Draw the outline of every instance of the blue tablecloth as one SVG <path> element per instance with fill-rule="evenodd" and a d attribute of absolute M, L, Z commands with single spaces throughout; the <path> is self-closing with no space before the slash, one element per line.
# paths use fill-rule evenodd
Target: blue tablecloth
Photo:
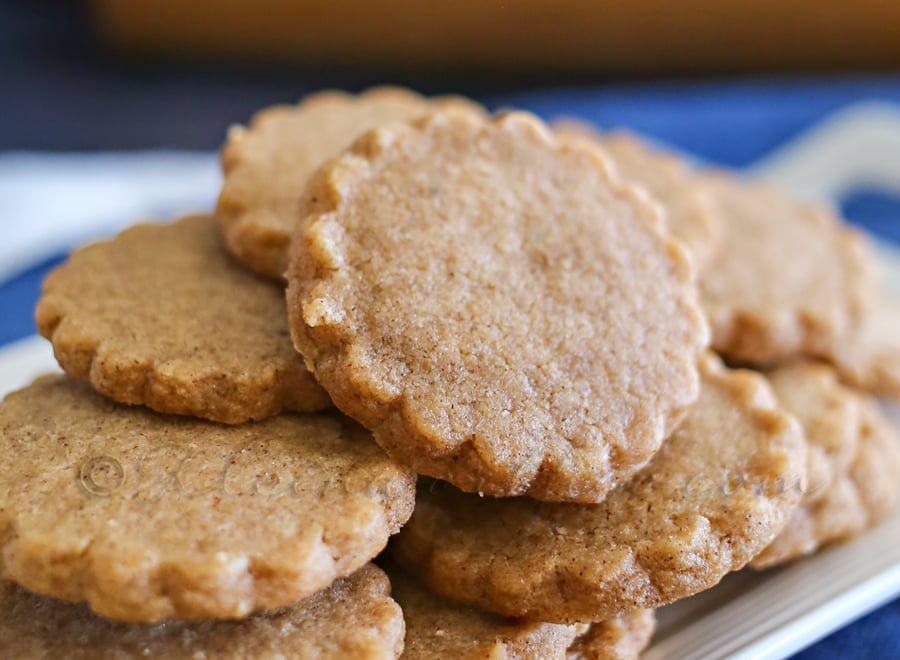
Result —
<path fill-rule="evenodd" d="M 486 95 L 480 98 L 492 107 L 514 106 L 530 109 L 548 118 L 559 115 L 579 116 L 607 127 L 625 126 L 650 135 L 713 162 L 740 167 L 753 162 L 826 115 L 850 103 L 863 100 L 883 100 L 900 103 L 900 77 L 868 78 L 848 79 L 787 79 L 735 82 L 637 84 L 584 88 L 569 88 Z M 895 601 L 800 654 L 804 659 L 900 657 L 900 601 Z M 59 259 L 36 266 L 0 288 L 0 345 L 34 332 L 32 312 L 43 276 Z M 849 219 L 891 240 L 900 240 L 900 201 L 872 190 L 860 190 L 842 201 Z M 28 221 L 0 216 L 0 229 L 11 222 Z M 207 94 L 204 102 L 212 105 L 214 98 Z M 292 97 L 306 90 L 299 85 Z M 247 118 L 239 115 L 230 118 L 237 121 Z"/>

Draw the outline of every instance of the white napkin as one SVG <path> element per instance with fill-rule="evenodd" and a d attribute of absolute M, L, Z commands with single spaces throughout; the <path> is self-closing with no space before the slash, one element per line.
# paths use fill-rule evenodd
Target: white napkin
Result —
<path fill-rule="evenodd" d="M 0 153 L 0 285 L 28 268 L 87 241 L 112 234 L 123 227 L 141 220 L 166 220 L 186 212 L 209 211 L 213 209 L 221 181 L 217 155 L 211 152 L 146 151 L 142 152 L 59 154 L 16 152 Z"/>

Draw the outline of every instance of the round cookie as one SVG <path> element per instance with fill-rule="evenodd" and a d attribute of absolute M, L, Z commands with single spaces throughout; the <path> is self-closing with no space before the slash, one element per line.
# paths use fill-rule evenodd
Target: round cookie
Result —
<path fill-rule="evenodd" d="M 426 113 L 431 108 L 453 105 L 481 111 L 478 105 L 463 98 L 447 97 L 430 100 L 403 88 L 378 87 L 357 95 L 331 91 L 310 95 L 296 106 L 276 106 L 257 113 L 246 128 L 237 126 L 230 129 L 221 153 L 224 180 L 215 215 L 231 252 L 258 273 L 272 279 L 282 280 L 287 268 L 291 234 L 302 216 L 300 202 L 307 179 L 327 160 L 337 155 L 361 134 L 386 122 L 411 120 Z"/>
<path fill-rule="evenodd" d="M 451 603 L 427 590 L 405 571 L 389 564 L 388 569 L 392 586 L 392 594 L 402 608 L 406 625 L 406 637 L 403 658 L 407 660 L 438 658 L 453 658 L 457 660 L 480 660 L 484 658 L 533 658 L 567 660 L 607 660 L 636 658 L 649 641 L 655 626 L 653 610 L 638 610 L 609 621 L 591 624 L 553 624 L 506 618 Z"/>
<path fill-rule="evenodd" d="M 213 220 L 206 216 L 189 216 L 169 225 L 147 224 L 130 228 L 110 241 L 93 244 L 73 253 L 67 262 L 47 276 L 35 314 L 39 332 L 53 343 L 55 354 L 64 371 L 77 378 L 87 380 L 99 392 L 120 402 L 145 405 L 161 412 L 191 415 L 231 424 L 269 417 L 285 410 L 314 411 L 330 407 L 330 401 L 293 348 L 287 328 L 283 289 L 244 270 L 225 252 Z"/>
<path fill-rule="evenodd" d="M 559 143 L 537 118 L 514 112 L 487 122 L 477 114 L 449 110 L 410 124 L 395 124 L 372 131 L 319 173 L 306 192 L 320 208 L 297 229 L 289 274 L 288 305 L 293 341 L 336 406 L 368 427 L 388 453 L 421 473 L 450 481 L 463 490 L 499 496 L 523 495 L 554 501 L 596 502 L 647 462 L 698 395 L 697 359 L 709 336 L 696 302 L 691 261 L 680 246 L 664 236 L 656 209 L 642 196 L 612 180 L 599 153 L 585 146 Z"/>
<path fill-rule="evenodd" d="M 741 568 L 773 540 L 796 509 L 802 490 L 806 449 L 797 421 L 777 408 L 774 397 L 762 376 L 750 372 L 728 371 L 710 357 L 702 362 L 701 398 L 678 429 L 642 471 L 599 504 L 587 505 L 536 502 L 527 498 L 493 499 L 464 494 L 445 483 L 419 484 L 415 513 L 389 547 L 399 563 L 416 571 L 431 588 L 446 597 L 504 615 L 556 622 L 604 620 L 637 608 L 655 607 L 683 598 L 715 585 L 727 573 Z"/>
<path fill-rule="evenodd" d="M 672 153 L 652 147 L 637 136 L 623 131 L 602 133 L 587 124 L 572 120 L 565 120 L 554 123 L 554 132 L 567 139 L 583 139 L 598 145 L 611 160 L 615 170 L 623 181 L 637 184 L 645 188 L 663 208 L 666 225 L 672 235 L 684 243 L 701 269 L 713 251 L 721 230 L 708 192 L 687 162 Z"/>
<path fill-rule="evenodd" d="M 544 623 L 505 618 L 468 607 L 451 603 L 418 584 L 414 577 L 389 563 L 386 568 L 390 576 L 393 597 L 402 609 L 406 626 L 406 634 L 403 658 L 407 660 L 438 658 L 453 658 L 457 660 L 480 660 L 484 658 L 565 658 L 567 650 L 581 631 L 578 625 Z"/>
<path fill-rule="evenodd" d="M 822 495 L 808 501 L 806 497 L 787 526 L 771 544 L 750 563 L 755 568 L 765 568 L 778 565 L 813 552 L 827 544 L 852 538 L 885 518 L 895 506 L 900 490 L 897 476 L 900 472 L 900 435 L 874 399 L 850 392 L 849 395 L 856 398 L 860 413 L 854 452 L 847 464 L 837 471 L 827 489 Z"/>
<path fill-rule="evenodd" d="M 7 656 L 23 660 L 45 660 L 49 658 L 66 658 L 72 660 L 125 660 L 152 657 L 173 660 L 195 660 L 199 658 L 271 660 L 310 658 L 342 660 L 348 657 L 373 660 L 398 658 L 403 647 L 404 624 L 401 609 L 390 597 L 390 584 L 384 572 L 370 564 L 309 598 L 277 611 L 260 613 L 238 621 L 168 621 L 156 624 L 146 624 L 112 621 L 93 614 L 87 607 L 32 594 L 9 582 L 0 582 L 0 647 Z"/>
<path fill-rule="evenodd" d="M 790 413 L 796 417 L 804 431 L 808 447 L 807 472 L 807 483 L 803 498 L 804 503 L 813 502 L 824 495 L 837 476 L 847 471 L 857 452 L 859 441 L 862 407 L 859 395 L 841 384 L 833 368 L 824 364 L 800 361 L 781 366 L 766 374 L 780 404 Z"/>
<path fill-rule="evenodd" d="M 733 360 L 765 365 L 799 355 L 826 355 L 856 330 L 870 305 L 874 290 L 872 259 L 860 234 L 844 225 L 831 210 L 823 206 L 799 203 L 773 187 L 721 173 L 708 176 L 708 186 L 721 221 L 722 235 L 698 282 L 702 300 L 712 328 L 714 349 Z"/>
<path fill-rule="evenodd" d="M 855 485 L 866 514 L 865 526 L 870 527 L 881 521 L 892 512 L 900 495 L 900 483 L 896 477 L 900 472 L 900 434 L 894 423 L 885 415 L 875 399 L 865 399 L 863 403 L 860 449 L 850 468 L 850 477 Z"/>
<path fill-rule="evenodd" d="M 774 565 L 814 551 L 841 529 L 861 529 L 862 511 L 849 478 L 849 469 L 860 449 L 860 436 L 862 417 L 862 402 L 857 394 L 840 384 L 833 369 L 827 365 L 808 362 L 797 362 L 782 366 L 768 373 L 767 377 L 781 405 L 798 419 L 807 441 L 807 484 L 799 507 L 783 531 L 750 563 L 756 567 Z"/>
<path fill-rule="evenodd" d="M 862 325 L 858 333 L 835 345 L 828 357 L 835 363 L 845 381 L 856 387 L 893 400 L 900 400 L 900 305 L 893 296 L 883 292 Z"/>
<path fill-rule="evenodd" d="M 603 622 L 591 624 L 587 632 L 578 637 L 567 653 L 567 660 L 636 660 L 649 643 L 655 630 L 656 620 L 654 611 L 646 609 L 633 611 Z"/>
<path fill-rule="evenodd" d="M 86 601 L 95 612 L 114 619 L 151 622 L 167 618 L 237 618 L 258 610 L 285 606 L 328 586 L 334 579 L 348 575 L 376 556 L 410 515 L 414 502 L 414 474 L 394 464 L 357 424 L 333 415 L 286 415 L 247 425 L 227 426 L 118 405 L 94 393 L 87 385 L 63 376 L 47 376 L 5 399 L 0 410 L 0 574 L 34 592 L 75 602 Z"/>

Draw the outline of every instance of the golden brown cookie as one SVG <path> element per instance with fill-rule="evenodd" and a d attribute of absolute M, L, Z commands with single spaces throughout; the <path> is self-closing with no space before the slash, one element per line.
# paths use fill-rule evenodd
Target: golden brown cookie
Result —
<path fill-rule="evenodd" d="M 756 364 L 766 364 L 800 355 L 827 355 L 833 347 L 853 333 L 861 322 L 875 293 L 871 257 L 860 234 L 845 226 L 831 210 L 823 206 L 799 203 L 773 187 L 720 173 L 708 176 L 708 186 L 721 219 L 722 237 L 698 281 L 703 303 L 712 327 L 714 348 L 731 359 Z"/>
<path fill-rule="evenodd" d="M 657 625 L 654 610 L 636 610 L 603 622 L 591 624 L 587 632 L 579 637 L 567 653 L 567 660 L 635 660 L 648 645 Z"/>
<path fill-rule="evenodd" d="M 288 305 L 294 343 L 337 406 L 372 430 L 386 452 L 424 474 L 444 479 L 467 491 L 502 496 L 526 494 L 544 500 L 597 501 L 641 467 L 655 452 L 698 395 L 696 360 L 709 337 L 695 298 L 691 262 L 682 248 L 664 236 L 656 209 L 642 196 L 612 180 L 599 153 L 583 145 L 560 144 L 537 118 L 514 112 L 488 122 L 475 113 L 444 111 L 412 124 L 395 124 L 372 131 L 319 173 L 307 192 L 321 209 L 298 227 L 289 274 Z"/>
<path fill-rule="evenodd" d="M 900 493 L 900 435 L 873 398 L 848 391 L 844 395 L 854 398 L 859 411 L 853 455 L 835 473 L 825 492 L 819 497 L 804 499 L 785 529 L 751 564 L 756 568 L 764 568 L 780 564 L 813 552 L 827 544 L 852 538 L 885 518 L 894 507 Z M 811 443 L 815 441 L 813 432 L 806 430 Z M 814 415 L 814 411 L 809 410 L 804 413 L 809 416 Z"/>
<path fill-rule="evenodd" d="M 767 376 L 780 403 L 798 419 L 807 441 L 807 484 L 799 507 L 785 528 L 771 544 L 753 560 L 752 565 L 758 567 L 773 565 L 812 552 L 842 529 L 861 529 L 863 514 L 849 478 L 849 469 L 859 450 L 862 415 L 862 402 L 857 394 L 839 383 L 835 371 L 827 365 L 809 362 L 795 362 L 770 371 Z"/>
<path fill-rule="evenodd" d="M 480 660 L 486 658 L 520 658 L 565 659 L 567 650 L 582 631 L 583 626 L 575 625 L 529 622 L 519 619 L 510 619 L 487 613 L 462 605 L 456 605 L 422 587 L 410 574 L 389 563 L 387 567 L 392 587 L 392 595 L 401 606 L 406 624 L 404 660 L 412 660 L 438 658 L 452 658 L 456 660 Z"/>
<path fill-rule="evenodd" d="M 836 364 L 843 378 L 850 384 L 883 397 L 900 400 L 900 304 L 890 295 L 885 292 L 881 294 L 857 334 L 840 342 L 835 346 L 828 357 Z"/>
<path fill-rule="evenodd" d="M 403 88 L 377 87 L 358 95 L 329 91 L 310 95 L 296 106 L 276 106 L 257 113 L 247 127 L 232 127 L 221 153 L 224 182 L 215 214 L 231 252 L 257 272 L 272 279 L 282 280 L 287 267 L 291 234 L 301 218 L 300 201 L 307 179 L 325 161 L 337 155 L 362 133 L 390 121 L 407 121 L 424 114 L 431 108 L 452 105 L 481 110 L 474 102 L 453 96 L 430 100 Z"/>
<path fill-rule="evenodd" d="M 563 138 L 587 140 L 599 146 L 610 158 L 616 172 L 624 181 L 642 186 L 662 206 L 664 219 L 670 232 L 687 246 L 699 266 L 707 261 L 719 239 L 720 229 L 709 192 L 687 162 L 673 153 L 651 146 L 637 136 L 624 131 L 603 133 L 584 123 L 572 119 L 554 123 L 554 131 Z"/>
<path fill-rule="evenodd" d="M 414 502 L 414 475 L 390 461 L 359 425 L 335 415 L 286 415 L 247 425 L 227 426 L 118 405 L 94 393 L 87 385 L 63 376 L 47 376 L 3 400 L 0 417 L 0 578 L 12 579 L 31 591 L 75 602 L 86 601 L 97 614 L 128 621 L 156 621 L 166 618 L 235 618 L 262 609 L 278 608 L 310 595 L 358 569 L 378 553 L 410 515 Z"/>
<path fill-rule="evenodd" d="M 393 596 L 401 605 L 406 623 L 405 660 L 433 658 L 452 658 L 456 660 L 479 660 L 485 658 L 584 660 L 610 660 L 636 658 L 649 641 L 655 626 L 653 610 L 638 610 L 605 622 L 589 624 L 552 624 L 507 618 L 452 603 L 430 592 L 407 573 L 392 564 L 388 564 Z"/>
<path fill-rule="evenodd" d="M 146 405 L 160 412 L 186 414 L 231 424 L 269 417 L 284 410 L 313 411 L 331 407 L 327 394 L 319 387 L 292 346 L 286 322 L 283 290 L 245 271 L 224 251 L 212 218 L 194 215 L 168 225 L 145 224 L 126 230 L 111 241 L 93 244 L 72 254 L 69 261 L 47 276 L 35 314 L 40 333 L 52 341 L 58 362 L 69 375 L 89 381 L 97 391 L 120 402 Z"/>
<path fill-rule="evenodd" d="M 502 614 L 556 622 L 604 620 L 633 609 L 659 606 L 712 587 L 728 572 L 739 569 L 771 542 L 795 511 L 802 492 L 806 447 L 797 421 L 779 409 L 763 376 L 747 371 L 728 371 L 711 357 L 703 362 L 700 400 L 666 444 L 631 482 L 611 492 L 602 503 L 593 505 L 542 503 L 525 498 L 509 499 L 478 498 L 437 482 L 420 484 L 414 515 L 389 547 L 399 563 L 415 570 L 432 589 L 451 599 Z"/>
<path fill-rule="evenodd" d="M 781 366 L 766 374 L 780 404 L 799 421 L 808 443 L 807 484 L 803 499 L 805 503 L 814 501 L 825 494 L 836 477 L 842 473 L 846 473 L 857 452 L 859 442 L 862 408 L 860 396 L 840 383 L 834 369 L 827 365 L 818 363 L 800 361 Z"/>
<path fill-rule="evenodd" d="M 93 614 L 87 607 L 32 594 L 9 582 L 0 582 L 0 655 L 19 660 L 46 660 L 59 657 L 74 660 L 124 660 L 143 658 L 165 658 L 171 660 L 195 660 L 209 658 L 242 660 L 321 659 L 391 659 L 399 657 L 403 647 L 404 624 L 400 607 L 390 598 L 390 585 L 384 572 L 370 564 L 309 598 L 280 610 L 260 613 L 238 621 L 171 621 L 149 624 L 112 621 Z"/>

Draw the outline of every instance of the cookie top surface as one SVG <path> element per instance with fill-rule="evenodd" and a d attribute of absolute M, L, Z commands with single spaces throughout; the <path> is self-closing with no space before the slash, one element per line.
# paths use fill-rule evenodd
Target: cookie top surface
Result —
<path fill-rule="evenodd" d="M 858 394 L 840 383 L 833 368 L 823 364 L 802 361 L 784 365 L 766 374 L 779 402 L 799 421 L 807 442 L 807 481 L 800 505 L 785 528 L 767 548 L 754 558 L 752 564 L 757 567 L 774 565 L 814 551 L 832 535 L 835 526 L 861 529 L 862 512 L 849 475 L 850 466 L 859 452 L 862 418 L 862 403 Z"/>
<path fill-rule="evenodd" d="M 894 508 L 900 495 L 900 481 L 896 478 L 900 471 L 900 434 L 895 423 L 886 416 L 874 399 L 864 399 L 862 416 L 860 448 L 849 470 L 850 477 L 855 485 L 866 515 L 865 526 L 872 526 L 887 516 Z"/>
<path fill-rule="evenodd" d="M 281 280 L 287 268 L 291 234 L 301 218 L 300 202 L 307 179 L 325 161 L 337 155 L 361 134 L 386 122 L 410 120 L 424 114 L 432 107 L 452 105 L 477 109 L 477 104 L 461 98 L 451 97 L 429 100 L 409 90 L 380 86 L 358 95 L 332 91 L 310 95 L 296 106 L 276 106 L 257 113 L 247 127 L 235 127 L 230 130 L 221 155 L 224 181 L 215 214 L 232 253 L 257 272 L 270 278 Z"/>
<path fill-rule="evenodd" d="M 319 173 L 308 191 L 320 208 L 297 229 L 289 275 L 288 304 L 293 340 L 336 405 L 369 428 L 387 452 L 424 474 L 448 480 L 464 490 L 500 496 L 527 494 L 545 500 L 597 501 L 649 459 L 698 395 L 696 360 L 707 340 L 707 329 L 695 301 L 691 263 L 681 247 L 664 236 L 656 210 L 643 196 L 614 182 L 597 152 L 583 146 L 559 143 L 536 118 L 516 112 L 488 121 L 472 113 L 444 111 L 410 125 L 394 124 L 371 132 Z"/>
<path fill-rule="evenodd" d="M 900 492 L 897 476 L 900 472 L 900 434 L 878 405 L 877 401 L 863 394 L 850 393 L 856 400 L 859 411 L 853 452 L 846 464 L 839 465 L 823 493 L 814 498 L 805 498 L 787 526 L 765 550 L 752 560 L 752 565 L 757 568 L 764 568 L 784 563 L 813 552 L 826 544 L 851 538 L 880 521 L 894 508 Z M 808 431 L 810 442 L 814 442 L 814 436 Z"/>
<path fill-rule="evenodd" d="M 702 363 L 701 399 L 661 450 L 629 483 L 611 492 L 602 503 L 591 505 L 544 503 L 522 498 L 502 500 L 468 495 L 440 482 L 420 484 L 414 515 L 390 546 L 400 565 L 411 566 L 434 590 L 450 598 L 505 615 L 558 622 L 603 620 L 632 609 L 659 606 L 713 586 L 728 572 L 741 568 L 773 539 L 793 513 L 800 499 L 806 448 L 798 423 L 778 408 L 764 378 L 751 372 L 729 372 L 710 357 Z"/>
<path fill-rule="evenodd" d="M 3 400 L 0 417 L 0 576 L 17 582 L 34 592 L 76 602 L 87 601 L 93 610 L 112 619 L 153 622 L 164 618 L 232 618 L 292 603 L 353 572 L 377 554 L 410 515 L 414 502 L 414 475 L 389 459 L 364 430 L 349 420 L 321 415 L 287 415 L 240 426 L 227 426 L 114 404 L 66 376 L 47 376 Z"/>
<path fill-rule="evenodd" d="M 846 472 L 855 455 L 859 443 L 861 410 L 860 398 L 857 393 L 841 384 L 834 369 L 824 364 L 801 361 L 779 367 L 766 374 L 780 404 L 800 422 L 808 444 L 807 483 L 803 498 L 804 502 L 811 502 L 825 493 L 836 476 Z"/>
<path fill-rule="evenodd" d="M 836 364 L 842 376 L 848 383 L 877 395 L 900 401 L 900 302 L 886 292 L 882 292 L 874 306 L 864 320 L 857 334 L 837 344 L 828 357 Z"/>
<path fill-rule="evenodd" d="M 758 364 L 769 363 L 795 356 L 824 354 L 854 331 L 872 301 L 874 286 L 871 258 L 861 235 L 844 225 L 831 210 L 823 206 L 799 203 L 771 186 L 717 173 L 706 179 L 722 224 L 722 235 L 698 282 L 702 300 L 712 327 L 714 349 L 732 359 Z"/>
<path fill-rule="evenodd" d="M 399 657 L 403 644 L 404 626 L 401 609 L 390 597 L 390 585 L 383 571 L 368 564 L 349 577 L 338 580 L 325 590 L 281 610 L 257 614 L 238 621 L 166 621 L 155 625 L 114 621 L 97 616 L 86 607 L 30 593 L 10 582 L 0 582 L 0 647 L 6 655 L 22 660 L 51 660 L 58 657 L 76 660 L 125 660 L 151 657 L 175 660 L 196 660 L 204 658 L 269 660 L 327 658 L 336 660 L 350 657 L 371 660 Z"/>
<path fill-rule="evenodd" d="M 212 218 L 192 215 L 173 224 L 145 224 L 128 229 L 110 241 L 93 244 L 73 253 L 67 262 L 47 276 L 35 314 L 39 332 L 52 341 L 57 360 L 66 372 L 77 378 L 87 380 L 101 393 L 123 403 L 146 405 L 160 412 L 186 414 L 232 424 L 268 417 L 285 410 L 312 411 L 330 407 L 328 396 L 317 384 L 292 346 L 286 321 L 283 289 L 244 270 L 225 252 Z"/>
<path fill-rule="evenodd" d="M 456 605 L 429 591 L 408 574 L 392 565 L 388 565 L 393 595 L 402 608 L 406 625 L 404 659 L 453 658 L 457 660 L 480 660 L 484 658 L 537 658 L 565 660 L 567 651 L 581 631 L 579 625 L 553 624 L 510 619 L 487 613 L 462 605 Z"/>
<path fill-rule="evenodd" d="M 610 158 L 617 174 L 625 181 L 643 186 L 662 206 L 665 223 L 671 234 L 685 244 L 700 266 L 707 261 L 719 237 L 720 227 L 708 192 L 687 162 L 673 154 L 651 146 L 637 136 L 626 132 L 601 133 L 588 125 L 573 121 L 563 121 L 554 125 L 555 132 L 564 137 L 587 140 L 599 145 Z"/>
<path fill-rule="evenodd" d="M 656 619 L 654 610 L 643 609 L 627 613 L 606 621 L 590 624 L 588 631 L 578 637 L 567 653 L 567 660 L 636 660 L 649 643 L 656 627 Z"/>

